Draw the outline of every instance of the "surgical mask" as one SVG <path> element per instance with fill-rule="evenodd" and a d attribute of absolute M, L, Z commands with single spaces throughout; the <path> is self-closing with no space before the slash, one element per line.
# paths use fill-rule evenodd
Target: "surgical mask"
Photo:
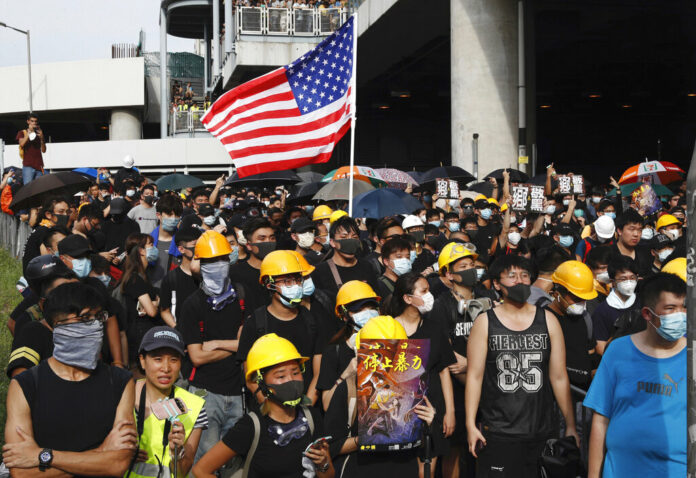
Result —
<path fill-rule="evenodd" d="M 330 242 L 330 238 L 329 234 L 327 234 L 323 236 L 318 236 L 323 239 L 321 239 L 321 243 L 326 246 L 328 246 Z"/>
<path fill-rule="evenodd" d="M 135 195 L 136 191 L 132 189 L 128 189 L 126 192 L 126 196 L 129 197 L 133 197 Z"/>
<path fill-rule="evenodd" d="M 173 217 L 175 218 L 162 218 L 161 222 L 163 230 L 167 231 L 168 232 L 175 232 L 179 223 L 179 218 Z"/>
<path fill-rule="evenodd" d="M 570 202 L 570 200 L 566 199 L 565 198 L 562 202 L 562 203 L 564 206 L 568 206 Z"/>
<path fill-rule="evenodd" d="M 511 216 L 510 219 L 510 223 L 515 224 L 517 223 L 517 219 L 516 216 Z"/>
<path fill-rule="evenodd" d="M 417 257 L 417 253 L 415 250 L 411 250 L 409 254 L 410 254 L 409 259 L 412 265 L 414 263 L 418 256 Z"/>
<path fill-rule="evenodd" d="M 660 318 L 661 323 L 660 327 L 655 327 L 655 325 L 650 322 L 656 330 L 658 334 L 666 340 L 673 342 L 679 339 L 685 335 L 687 327 L 687 316 L 686 312 L 675 312 L 670 314 L 658 315 L 650 309 L 651 313 Z"/>
<path fill-rule="evenodd" d="M 295 407 L 301 403 L 304 388 L 304 384 L 303 380 L 291 380 L 280 384 L 268 385 L 272 390 L 270 398 L 282 405 Z"/>
<path fill-rule="evenodd" d="M 554 205 L 550 205 L 546 207 L 545 214 L 550 214 L 548 215 L 554 214 L 556 210 L 556 206 Z"/>
<path fill-rule="evenodd" d="M 54 214 L 54 215 L 56 221 L 56 225 L 59 226 L 66 227 L 68 223 L 69 217 L 67 214 Z"/>
<path fill-rule="evenodd" d="M 423 215 L 419 216 L 419 217 L 421 221 L 421 222 L 425 224 L 427 222 L 426 220 L 426 216 L 424 215 Z"/>
<path fill-rule="evenodd" d="M 423 231 L 413 231 L 408 233 L 414 240 L 417 243 L 423 243 L 425 239 L 425 232 Z"/>
<path fill-rule="evenodd" d="M 531 290 L 530 285 L 524 284 L 517 284 L 514 286 L 508 287 L 504 286 L 507 291 L 507 299 L 513 302 L 520 303 L 525 303 L 531 294 Z"/>
<path fill-rule="evenodd" d="M 76 274 L 78 278 L 84 278 L 88 276 L 91 271 L 91 260 L 88 258 L 81 258 L 77 259 L 72 259 L 72 271 Z"/>
<path fill-rule="evenodd" d="M 142 201 L 143 199 L 143 202 L 149 205 L 152 205 L 154 202 L 154 196 L 149 196 L 143 196 Z"/>
<path fill-rule="evenodd" d="M 240 230 L 238 230 L 237 233 L 237 242 L 241 245 L 246 245 L 247 243 L 247 241 L 243 234 L 244 233 Z"/>
<path fill-rule="evenodd" d="M 559 239 L 559 243 L 562 247 L 566 247 L 567 248 L 571 247 L 574 241 L 573 242 L 573 237 L 568 235 L 561 235 Z"/>
<path fill-rule="evenodd" d="M 258 259 L 262 260 L 271 252 L 276 251 L 276 241 L 270 242 L 264 242 L 252 243 L 251 245 L 258 248 L 258 253 L 255 254 Z"/>
<path fill-rule="evenodd" d="M 629 296 L 633 295 L 637 285 L 637 281 L 633 280 L 627 280 L 625 281 L 621 281 L 616 284 L 616 288 L 618 292 L 625 296 Z"/>
<path fill-rule="evenodd" d="M 421 296 L 413 296 L 418 297 L 423 300 L 423 304 L 416 306 L 420 314 L 425 314 L 431 311 L 433 307 L 434 303 L 434 297 L 431 292 L 427 292 L 427 293 Z"/>
<path fill-rule="evenodd" d="M 232 252 L 229 253 L 230 264 L 234 264 L 238 261 L 239 257 L 239 246 L 232 246 Z"/>
<path fill-rule="evenodd" d="M 575 209 L 574 212 L 574 216 L 578 218 L 583 217 L 584 217 L 584 211 L 581 209 Z"/>
<path fill-rule="evenodd" d="M 53 338 L 54 346 L 53 355 L 55 359 L 64 364 L 88 370 L 95 370 L 97 365 L 102 346 L 103 336 L 103 324 L 97 320 L 86 322 L 81 322 L 56 326 L 53 330 Z"/>
<path fill-rule="evenodd" d="M 671 255 L 674 250 L 675 249 L 665 249 L 659 252 L 658 253 L 658 258 L 661 263 L 664 263 L 667 258 Z"/>
<path fill-rule="evenodd" d="M 155 247 L 149 247 L 147 248 L 146 249 L 146 258 L 148 263 L 152 263 L 157 261 L 159 257 L 159 250 Z"/>
<path fill-rule="evenodd" d="M 576 316 L 581 315 L 585 312 L 586 308 L 586 302 L 582 301 L 584 302 L 580 302 L 573 304 L 569 305 L 566 309 L 566 314 L 569 315 Z"/>
<path fill-rule="evenodd" d="M 267 201 L 263 201 L 264 204 L 267 208 L 270 204 L 270 201 L 266 200 Z"/>
<path fill-rule="evenodd" d="M 605 212 L 605 215 L 613 219 L 616 219 L 616 213 L 614 212 Z"/>
<path fill-rule="evenodd" d="M 206 225 L 210 227 L 214 226 L 217 221 L 217 218 L 213 215 L 209 216 L 204 217 L 203 221 Z"/>
<path fill-rule="evenodd" d="M 521 238 L 521 234 L 518 232 L 511 232 L 509 233 L 508 234 L 508 240 L 511 244 L 516 246 L 520 242 Z"/>
<path fill-rule="evenodd" d="M 597 274 L 596 279 L 599 283 L 606 284 L 610 283 L 611 279 L 608 272 L 606 271 Z"/>
<path fill-rule="evenodd" d="M 492 213 L 491 209 L 487 208 L 480 211 L 481 218 L 485 220 L 489 220 L 492 214 Z"/>
<path fill-rule="evenodd" d="M 309 249 L 314 244 L 315 240 L 315 234 L 312 232 L 305 232 L 303 233 L 297 234 L 298 240 L 298 244 L 301 248 L 305 249 Z"/>
<path fill-rule="evenodd" d="M 651 240 L 654 236 L 654 231 L 652 228 L 648 227 L 642 230 L 641 235 L 641 239 L 646 240 Z"/>
<path fill-rule="evenodd" d="M 379 315 L 379 312 L 375 309 L 366 309 L 355 313 L 351 315 L 351 318 L 357 327 L 353 327 L 357 331 L 363 327 L 369 320 Z"/>
<path fill-rule="evenodd" d="M 434 220 L 436 221 L 431 221 L 428 223 L 434 226 L 439 228 L 441 224 L 441 221 L 439 220 Z"/>
<path fill-rule="evenodd" d="M 304 279 L 303 286 L 303 296 L 311 296 L 314 294 L 315 290 L 315 286 L 311 277 L 307 277 L 309 278 Z"/>
<path fill-rule="evenodd" d="M 303 294 L 303 285 L 297 284 L 290 286 L 281 286 L 279 290 L 280 296 L 280 300 L 282 304 L 288 307 L 295 307 L 299 305 L 301 301 Z"/>
<path fill-rule="evenodd" d="M 201 276 L 202 278 L 201 287 L 206 294 L 211 297 L 218 296 L 223 293 L 229 281 L 228 275 L 230 265 L 228 261 L 218 261 L 210 263 L 201 263 L 200 268 Z"/>
<path fill-rule="evenodd" d="M 399 277 L 411 271 L 411 262 L 409 258 L 398 258 L 392 260 L 393 264 L 392 271 Z"/>
<path fill-rule="evenodd" d="M 452 232 L 457 232 L 460 230 L 460 226 L 461 227 L 459 222 L 450 222 L 448 223 L 447 223 L 449 231 Z"/>
<path fill-rule="evenodd" d="M 359 239 L 339 239 L 334 241 L 340 245 L 338 250 L 342 253 L 348 255 L 354 255 L 358 253 L 361 249 L 361 243 Z"/>
<path fill-rule="evenodd" d="M 103 274 L 96 277 L 104 284 L 105 287 L 108 287 L 111 281 L 111 277 L 107 274 Z"/>
<path fill-rule="evenodd" d="M 680 236 L 680 231 L 677 229 L 671 229 L 673 230 L 668 230 L 664 231 L 666 235 L 668 235 L 672 240 L 673 241 L 677 240 Z"/>
<path fill-rule="evenodd" d="M 592 196 L 592 201 L 594 204 L 598 204 L 601 200 L 601 197 L 595 197 L 597 196 L 593 197 Z"/>
<path fill-rule="evenodd" d="M 476 271 L 477 281 L 480 281 L 481 279 L 485 273 L 485 269 L 481 268 L 477 268 Z"/>
<path fill-rule="evenodd" d="M 458 201 L 456 199 L 452 199 L 448 201 L 450 202 L 449 203 L 450 207 L 454 208 L 458 205 Z"/>

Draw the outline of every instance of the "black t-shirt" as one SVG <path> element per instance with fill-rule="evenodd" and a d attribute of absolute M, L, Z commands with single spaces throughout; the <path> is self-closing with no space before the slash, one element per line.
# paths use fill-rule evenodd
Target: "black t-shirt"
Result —
<path fill-rule="evenodd" d="M 336 265 L 339 276 L 344 284 L 352 280 L 359 280 L 367 283 L 376 291 L 378 287 L 377 282 L 377 277 L 371 265 L 366 262 L 362 259 L 358 259 L 357 263 L 351 267 L 344 267 Z M 338 291 L 338 287 L 327 261 L 318 265 L 312 275 L 315 286 L 322 289 L 335 298 Z"/>
<path fill-rule="evenodd" d="M 140 316 L 137 311 L 138 298 L 148 293 L 150 299 L 155 300 L 157 295 L 155 288 L 136 273 L 122 289 L 122 294 L 126 307 L 126 312 L 128 319 L 127 335 L 129 348 L 130 359 L 134 359 L 137 355 L 137 351 L 143 336 L 152 327 L 164 324 L 158 313 L 154 318 L 147 315 Z"/>
<path fill-rule="evenodd" d="M 322 262 L 325 258 L 325 254 L 322 252 L 313 250 L 309 250 L 302 255 L 307 261 L 311 265 L 315 266 Z"/>
<path fill-rule="evenodd" d="M 169 271 L 160 284 L 160 306 L 161 310 L 172 309 L 172 304 L 181 306 L 186 300 L 190 296 L 198 290 L 199 286 L 199 282 L 191 275 L 186 273 L 181 268 L 177 268 Z M 174 309 L 173 313 L 177 312 Z"/>
<path fill-rule="evenodd" d="M 28 264 L 32 259 L 41 255 L 40 247 L 44 239 L 49 228 L 44 226 L 38 225 L 27 239 L 25 245 L 22 259 L 23 271 L 26 274 L 26 268 Z"/>
<path fill-rule="evenodd" d="M 429 290 L 433 295 L 435 299 L 438 299 L 443 293 L 447 293 L 450 289 L 445 285 L 438 274 L 430 274 L 427 278 L 429 285 Z"/>
<path fill-rule="evenodd" d="M 15 377 L 23 392 L 31 410 L 34 439 L 40 447 L 66 451 L 79 452 L 94 449 L 100 446 L 113 427 L 117 408 L 126 386 L 131 378 L 131 372 L 99 362 L 94 372 L 86 379 L 74 382 L 65 380 L 57 376 L 47 361 L 43 361 L 34 370 L 30 369 Z"/>
<path fill-rule="evenodd" d="M 319 379 L 318 377 L 316 388 L 319 390 L 329 390 L 334 386 L 336 381 L 347 367 L 352 359 L 356 357 L 355 351 L 348 346 L 344 341 L 337 344 L 328 344 L 325 348 L 322 356 Z"/>
<path fill-rule="evenodd" d="M 478 228 L 478 231 L 472 241 L 476 247 L 479 254 L 489 250 L 491 246 L 493 239 L 500 234 L 501 226 L 496 223 L 490 222 L 486 225 Z"/>
<path fill-rule="evenodd" d="M 237 299 L 216 312 L 207 302 L 207 297 L 203 291 L 199 289 L 184 302 L 178 314 L 179 325 L 186 345 L 201 344 L 205 341 L 214 340 L 236 340 L 238 333 L 243 321 L 242 312 Z M 241 370 L 237 362 L 238 352 L 216 362 L 208 363 L 196 368 L 189 380 L 192 385 L 205 389 L 213 393 L 229 396 L 240 395 L 243 382 Z"/>
<path fill-rule="evenodd" d="M 389 278 L 384 275 L 378 276 L 377 285 L 377 289 L 374 290 L 381 298 L 385 299 L 391 296 L 395 287 L 395 281 L 393 281 Z"/>
<path fill-rule="evenodd" d="M 325 435 L 322 419 L 317 409 L 309 409 L 314 423 L 314 433 L 310 433 L 303 410 L 298 408 L 297 426 L 306 425 L 306 432 L 302 437 L 292 440 L 283 447 L 276 445 L 271 437 L 269 429 L 279 423 L 267 416 L 259 415 L 260 425 L 260 433 L 258 445 L 251 461 L 248 478 L 295 478 L 303 476 L 302 458 L 305 448 L 316 439 Z M 245 414 L 225 435 L 222 439 L 223 443 L 239 455 L 244 456 L 249 452 L 254 436 L 254 425 L 250 416 Z"/>
<path fill-rule="evenodd" d="M 43 318 L 43 314 L 38 304 L 36 304 L 26 308 L 21 314 L 19 314 L 15 320 L 14 335 L 15 337 L 20 334 L 23 327 L 28 324 L 34 321 L 38 321 Z"/>
<path fill-rule="evenodd" d="M 34 305 L 38 304 L 38 297 L 30 290 L 26 297 L 14 308 L 10 314 L 10 318 L 16 321 L 18 317 L 30 307 Z"/>
<path fill-rule="evenodd" d="M 33 321 L 25 325 L 15 336 L 12 343 L 12 351 L 8 362 L 7 371 L 8 378 L 14 369 L 21 368 L 30 368 L 45 360 L 53 354 L 53 339 L 52 332 L 44 325 L 41 322 Z"/>
<path fill-rule="evenodd" d="M 140 229 L 137 223 L 126 216 L 124 216 L 121 221 L 117 223 L 111 220 L 105 220 L 102 224 L 102 231 L 105 236 L 105 240 L 104 249 L 108 251 L 118 247 L 117 255 L 121 254 L 124 250 L 126 240 L 129 235 L 133 233 L 140 233 Z"/>
<path fill-rule="evenodd" d="M 419 274 L 429 267 L 430 267 L 437 261 L 437 257 L 428 249 L 423 249 L 421 253 L 417 257 L 412 266 L 412 271 Z"/>
<path fill-rule="evenodd" d="M 596 344 L 596 340 L 589 336 L 586 322 L 582 315 L 575 316 L 569 315 L 560 316 L 553 311 L 550 307 L 545 308 L 554 314 L 559 321 L 563 334 L 566 352 L 566 366 L 569 379 L 571 384 L 587 390 L 592 379 L 591 374 L 593 367 L 588 351 L 595 348 Z"/>
<path fill-rule="evenodd" d="M 240 284 L 244 287 L 244 291 L 245 308 L 247 315 L 252 312 L 257 308 L 262 306 L 266 306 L 270 304 L 270 294 L 259 282 L 260 270 L 253 267 L 245 261 L 243 262 L 238 262 L 230 267 L 229 275 L 232 282 Z"/>
<path fill-rule="evenodd" d="M 643 248 L 637 247 L 635 249 L 635 258 L 628 257 L 634 260 L 638 270 L 638 275 L 643 278 L 649 276 L 651 272 L 651 267 L 654 259 L 649 250 Z M 623 255 L 619 249 L 617 244 L 610 245 L 612 256 Z"/>

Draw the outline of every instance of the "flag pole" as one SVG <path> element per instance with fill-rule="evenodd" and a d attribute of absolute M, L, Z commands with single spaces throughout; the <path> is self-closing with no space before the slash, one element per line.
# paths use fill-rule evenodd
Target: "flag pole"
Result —
<path fill-rule="evenodd" d="M 357 83 L 356 79 L 357 73 L 357 51 L 358 29 L 358 13 L 357 9 L 353 15 L 353 65 L 353 70 L 351 80 L 351 94 L 352 98 L 351 105 L 351 129 L 349 179 L 349 195 L 348 216 L 353 217 L 353 195 L 354 173 L 354 160 L 355 146 L 357 98 Z"/>

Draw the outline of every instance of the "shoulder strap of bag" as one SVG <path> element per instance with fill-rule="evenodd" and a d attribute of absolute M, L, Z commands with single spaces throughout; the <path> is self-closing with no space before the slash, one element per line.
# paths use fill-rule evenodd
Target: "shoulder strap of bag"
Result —
<path fill-rule="evenodd" d="M 380 281 L 392 294 L 394 291 L 394 286 L 384 275 L 382 275 L 378 277 Z"/>
<path fill-rule="evenodd" d="M 251 411 L 250 410 L 249 415 L 252 420 L 254 428 L 254 434 L 250 448 L 245 458 L 243 469 L 242 478 L 247 478 L 249 474 L 250 466 L 254 455 L 259 443 L 261 426 L 258 416 L 255 412 Z"/>
<path fill-rule="evenodd" d="M 350 428 L 355 420 L 357 412 L 357 384 L 355 379 L 352 377 L 345 381 L 347 387 L 348 397 L 348 427 Z M 350 437 L 350 430 L 349 435 Z"/>
<path fill-rule="evenodd" d="M 331 259 L 330 259 L 326 261 L 336 284 L 339 289 L 343 284 L 342 280 L 338 272 L 337 267 L 332 257 Z"/>
<path fill-rule="evenodd" d="M 257 308 L 254 312 L 254 316 L 255 326 L 257 331 L 258 337 L 265 335 L 268 328 L 267 319 L 267 311 L 265 306 Z"/>
<path fill-rule="evenodd" d="M 315 428 L 315 426 L 312 414 L 308 407 L 302 404 L 301 408 L 307 420 L 310 432 L 310 436 L 313 436 Z"/>

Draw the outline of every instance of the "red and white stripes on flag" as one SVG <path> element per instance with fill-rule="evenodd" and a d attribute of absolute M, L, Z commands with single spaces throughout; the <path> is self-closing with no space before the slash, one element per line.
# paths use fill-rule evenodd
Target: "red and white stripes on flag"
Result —
<path fill-rule="evenodd" d="M 277 69 L 228 91 L 215 102 L 200 122 L 222 143 L 236 166 L 239 177 L 279 170 L 285 170 L 328 161 L 335 145 L 350 127 L 354 98 L 351 81 L 354 74 L 353 17 L 340 29 L 320 43 L 317 47 L 289 65 Z"/>

